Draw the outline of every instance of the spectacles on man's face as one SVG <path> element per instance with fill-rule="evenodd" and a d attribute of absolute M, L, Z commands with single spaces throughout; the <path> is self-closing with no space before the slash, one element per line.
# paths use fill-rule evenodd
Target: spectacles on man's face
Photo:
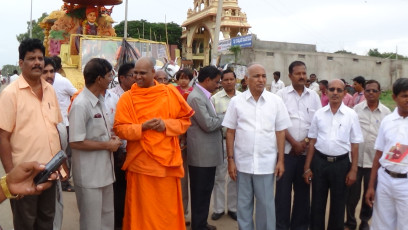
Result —
<path fill-rule="evenodd" d="M 378 93 L 380 91 L 376 89 L 366 89 L 365 92 L 368 93 L 372 93 L 370 92 L 374 93 Z"/>
<path fill-rule="evenodd" d="M 337 91 L 339 93 L 343 93 L 344 91 L 344 89 L 338 88 L 333 88 L 335 87 L 327 89 L 331 92 Z"/>

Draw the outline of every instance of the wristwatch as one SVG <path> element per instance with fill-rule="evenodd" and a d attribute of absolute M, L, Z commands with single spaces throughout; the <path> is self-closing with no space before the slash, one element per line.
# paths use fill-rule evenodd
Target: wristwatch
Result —
<path fill-rule="evenodd" d="M 309 138 L 306 137 L 304 140 L 306 143 L 309 143 Z"/>

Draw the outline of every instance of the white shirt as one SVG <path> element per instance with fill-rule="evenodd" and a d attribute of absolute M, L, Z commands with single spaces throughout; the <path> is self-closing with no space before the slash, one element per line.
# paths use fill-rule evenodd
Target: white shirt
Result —
<path fill-rule="evenodd" d="M 310 84 L 309 89 L 313 90 L 317 93 L 319 93 L 320 90 L 319 85 L 317 82 L 314 82 Z"/>
<path fill-rule="evenodd" d="M 60 74 L 59 73 L 55 73 L 55 77 L 53 85 L 53 87 L 55 90 L 58 100 L 63 120 L 66 126 L 69 126 L 68 115 L 68 107 L 70 106 L 71 102 L 70 100 L 72 96 L 77 90 L 68 79 L 64 77 Z"/>
<path fill-rule="evenodd" d="M 281 97 L 288 111 L 292 124 L 292 126 L 288 128 L 288 131 L 293 138 L 297 141 L 301 141 L 306 138 L 314 115 L 317 110 L 321 108 L 320 99 L 316 92 L 305 87 L 303 92 L 300 97 L 299 95 L 292 85 L 290 85 L 278 91 L 277 95 Z M 287 141 L 285 143 L 285 153 L 288 154 L 293 146 Z"/>
<path fill-rule="evenodd" d="M 231 129 L 235 129 L 234 156 L 237 170 L 244 173 L 255 174 L 273 174 L 277 159 L 277 149 L 276 136 L 275 132 L 283 130 L 287 128 L 291 125 L 290 119 L 285 106 L 281 98 L 265 90 L 256 102 L 249 89 L 231 99 L 225 116 L 222 125 Z"/>
<path fill-rule="evenodd" d="M 19 77 L 19 75 L 15 74 L 11 76 L 10 79 L 10 83 L 18 79 Z"/>
<path fill-rule="evenodd" d="M 229 96 L 223 88 L 222 90 L 218 92 L 210 98 L 210 99 L 214 106 L 217 114 L 225 114 L 229 104 L 232 97 L 229 97 Z M 226 129 L 227 128 L 223 127 L 223 134 L 225 138 L 226 136 Z M 235 92 L 234 96 L 241 94 L 241 92 L 237 90 L 235 90 Z"/>
<path fill-rule="evenodd" d="M 116 106 L 118 102 L 119 98 L 115 93 L 111 92 L 111 90 L 106 90 L 105 97 L 104 96 L 105 101 L 104 105 L 105 105 L 106 112 L 106 116 L 108 119 L 109 129 L 111 133 L 113 133 L 113 129 L 114 119 L 116 111 Z"/>
<path fill-rule="evenodd" d="M 381 123 L 378 134 L 375 144 L 375 149 L 383 152 L 382 156 L 379 161 L 382 166 L 389 170 L 393 172 L 400 173 L 408 173 L 408 159 L 407 155 L 408 135 L 408 117 L 404 118 L 399 115 L 397 106 L 394 112 L 385 117 Z M 401 145 L 399 149 L 401 153 L 400 158 L 392 158 L 396 155 L 392 152 L 398 142 Z"/>
<path fill-rule="evenodd" d="M 367 104 L 367 101 L 364 101 L 354 107 L 354 109 L 358 115 L 361 129 L 364 137 L 364 142 L 359 144 L 359 149 L 358 166 L 365 168 L 371 168 L 375 154 L 374 144 L 377 137 L 378 132 L 381 122 L 385 116 L 391 113 L 389 109 L 385 106 L 383 104 L 379 103 L 378 107 L 373 111 L 371 111 Z"/>
<path fill-rule="evenodd" d="M 116 135 L 113 130 L 114 119 L 115 117 L 117 104 L 120 97 L 124 92 L 120 85 L 118 85 L 114 88 L 106 90 L 105 97 L 105 107 L 107 112 L 106 116 L 108 119 L 110 127 L 109 128 L 111 132 L 112 135 Z M 121 148 L 125 150 L 126 150 L 127 141 L 125 140 L 121 140 L 122 143 Z M 120 95 L 117 94 L 119 91 Z M 119 87 L 120 89 L 116 88 Z"/>
<path fill-rule="evenodd" d="M 351 151 L 351 143 L 360 143 L 364 141 L 356 112 L 342 103 L 335 115 L 333 114 L 330 108 L 330 104 L 316 111 L 308 134 L 308 138 L 317 138 L 315 148 L 322 153 L 331 156 L 339 156 Z"/>
<path fill-rule="evenodd" d="M 285 87 L 284 82 L 279 79 L 277 83 L 275 80 L 272 81 L 271 86 L 271 92 L 275 94 L 281 89 L 283 89 Z"/>
<path fill-rule="evenodd" d="M 117 85 L 113 88 L 109 90 L 114 93 L 119 97 L 124 93 L 124 91 L 120 85 L 120 84 Z"/>

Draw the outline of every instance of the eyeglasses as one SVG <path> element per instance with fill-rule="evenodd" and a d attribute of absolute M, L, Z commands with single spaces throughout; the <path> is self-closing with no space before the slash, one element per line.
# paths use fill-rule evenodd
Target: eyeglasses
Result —
<path fill-rule="evenodd" d="M 132 77 L 136 75 L 132 73 L 131 73 L 130 74 L 126 74 L 125 77 Z"/>
<path fill-rule="evenodd" d="M 366 89 L 365 92 L 368 93 L 372 93 L 370 92 L 374 93 L 378 93 L 379 91 L 380 90 L 372 89 Z"/>
<path fill-rule="evenodd" d="M 339 93 L 343 93 L 344 91 L 344 89 L 338 88 L 329 88 L 328 90 L 331 92 L 337 91 Z"/>

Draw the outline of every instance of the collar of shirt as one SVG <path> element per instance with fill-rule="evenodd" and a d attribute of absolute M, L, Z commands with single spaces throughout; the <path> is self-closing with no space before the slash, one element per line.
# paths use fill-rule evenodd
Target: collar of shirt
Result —
<path fill-rule="evenodd" d="M 123 88 L 119 85 L 121 84 L 119 84 L 113 88 L 112 91 L 113 92 L 119 96 L 120 97 L 124 92 Z"/>
<path fill-rule="evenodd" d="M 373 112 L 376 111 L 378 111 L 382 113 L 387 111 L 384 111 L 383 107 L 381 102 L 380 101 L 377 107 Z M 363 105 L 363 109 L 367 109 L 371 111 L 371 110 L 368 105 L 367 101 L 366 100 L 360 103 L 361 105 L 362 107 Z"/>
<path fill-rule="evenodd" d="M 392 120 L 395 120 L 404 119 L 403 117 L 399 115 L 398 111 L 398 107 L 396 107 L 392 113 L 390 115 Z"/>
<path fill-rule="evenodd" d="M 100 94 L 99 97 L 97 97 L 86 87 L 84 87 L 82 92 L 80 93 L 85 93 L 86 96 L 90 101 L 93 107 L 95 107 L 99 101 L 105 102 L 104 101 L 104 100 L 102 96 Z"/>
<path fill-rule="evenodd" d="M 346 108 L 346 107 L 343 102 L 342 102 L 338 110 L 336 111 L 338 112 L 342 112 L 340 113 L 345 114 L 344 108 L 345 110 Z M 330 102 L 329 104 L 322 108 L 325 112 L 329 111 L 331 112 Z"/>
<path fill-rule="evenodd" d="M 296 93 L 294 94 L 298 95 L 297 91 L 295 90 L 292 84 L 288 86 L 288 93 Z M 304 88 L 304 89 L 301 95 L 299 96 L 302 97 L 307 94 L 309 94 L 311 90 L 305 87 Z"/>
<path fill-rule="evenodd" d="M 208 99 L 211 97 L 211 93 L 203 87 L 199 84 L 201 83 L 198 83 L 196 84 L 198 88 L 200 88 L 205 95 Z"/>
<path fill-rule="evenodd" d="M 243 92 L 245 95 L 245 99 L 248 100 L 251 98 L 253 98 L 253 96 L 250 90 L 249 89 L 247 90 L 244 92 Z M 266 89 L 265 91 L 265 87 L 262 93 L 259 98 L 260 100 L 261 98 L 266 101 L 266 98 L 268 98 L 264 96 Z"/>
<path fill-rule="evenodd" d="M 112 91 L 107 89 L 105 92 L 105 98 L 112 97 L 113 96 L 112 93 L 114 92 L 110 92 Z"/>
<path fill-rule="evenodd" d="M 233 98 L 231 97 L 226 93 L 225 89 L 223 89 L 216 94 L 219 94 L 219 97 L 224 97 Z M 237 90 L 235 90 L 234 95 L 235 97 L 237 94 Z"/>
<path fill-rule="evenodd" d="M 27 82 L 24 77 L 22 77 L 17 79 L 18 83 L 19 89 L 27 88 L 31 88 L 31 87 Z M 41 83 L 43 92 L 48 86 L 52 86 L 42 78 L 40 78 Z"/>

